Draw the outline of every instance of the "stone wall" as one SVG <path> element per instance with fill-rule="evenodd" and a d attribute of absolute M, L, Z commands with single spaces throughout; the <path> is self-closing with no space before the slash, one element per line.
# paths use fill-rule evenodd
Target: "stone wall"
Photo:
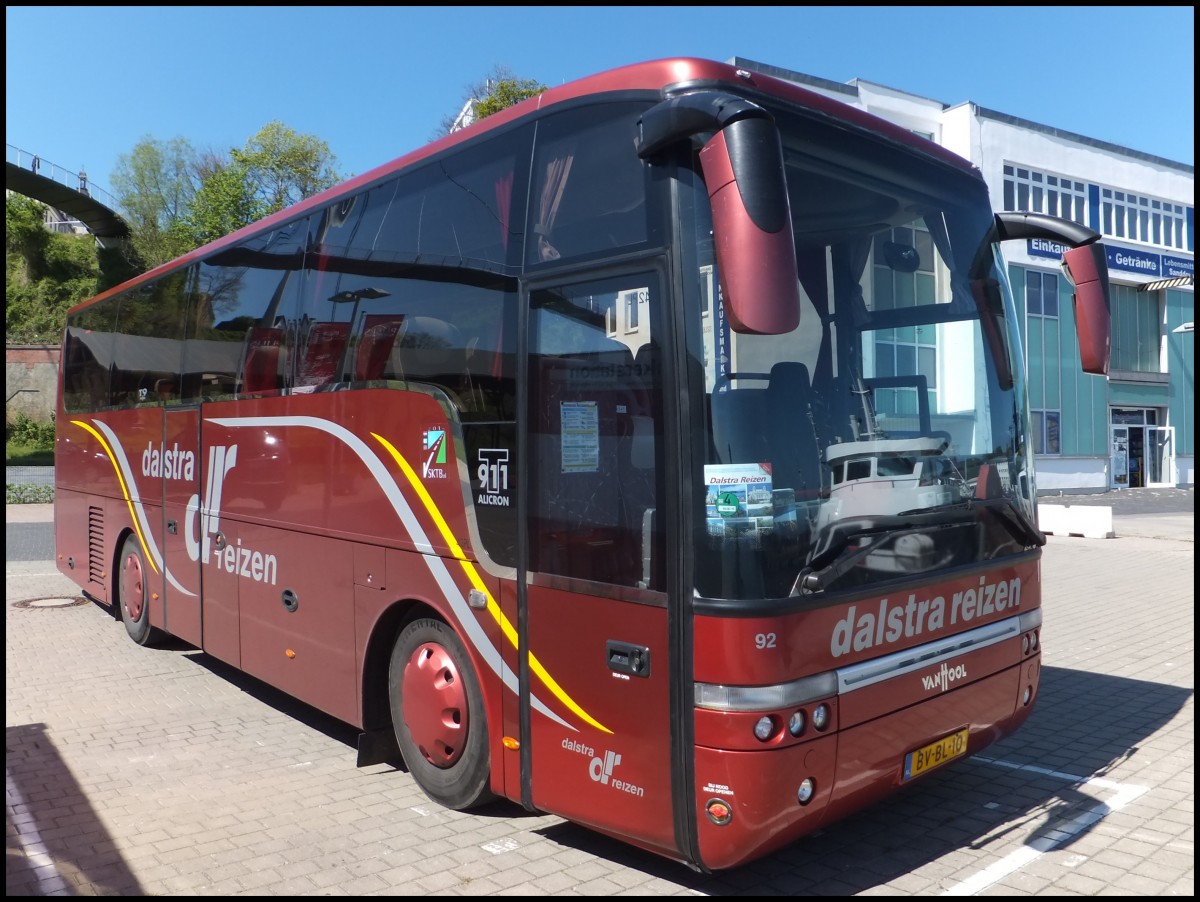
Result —
<path fill-rule="evenodd" d="M 59 346 L 41 345 L 6 345 L 6 419 L 19 412 L 38 422 L 51 422 L 55 407 L 60 350 Z"/>

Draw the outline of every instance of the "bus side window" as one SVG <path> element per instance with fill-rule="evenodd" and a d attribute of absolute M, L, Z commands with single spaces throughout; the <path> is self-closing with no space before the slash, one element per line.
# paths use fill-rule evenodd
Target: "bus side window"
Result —
<path fill-rule="evenodd" d="M 615 350 L 539 358 L 540 401 L 535 428 L 535 451 L 540 482 L 534 504 L 539 540 L 530 544 L 531 564 L 537 570 L 592 581 L 631 585 L 640 572 L 635 535 L 626 527 L 623 499 L 626 492 L 629 393 L 625 390 L 633 359 L 629 349 L 619 346 Z"/>
<path fill-rule="evenodd" d="M 364 328 L 355 351 L 353 377 L 354 381 L 376 381 L 386 379 L 403 379 L 403 372 L 389 371 L 389 364 L 393 355 L 393 348 L 404 325 L 404 315 L 378 314 L 364 317 Z"/>
<path fill-rule="evenodd" d="M 308 236 L 308 220 L 300 219 L 221 251 L 199 263 L 192 294 L 193 323 L 189 331 L 188 370 L 199 375 L 199 381 L 191 380 L 191 391 L 199 389 L 203 398 L 225 397 L 231 388 L 238 394 L 278 393 L 289 388 L 295 329 L 284 327 L 292 320 L 300 283 L 299 270 Z"/>
<path fill-rule="evenodd" d="M 299 391 L 326 386 L 340 381 L 340 371 L 350 331 L 350 323 L 328 322 L 313 323 L 301 339 L 303 345 L 297 365 L 294 390 Z"/>
<path fill-rule="evenodd" d="M 109 387 L 114 344 L 113 323 L 117 302 L 111 298 L 83 310 L 69 317 L 65 334 L 65 347 L 63 355 L 63 407 L 69 413 L 99 410 L 112 404 Z"/>
<path fill-rule="evenodd" d="M 406 380 L 429 383 L 442 389 L 459 412 L 469 409 L 469 379 L 466 362 L 467 349 L 459 329 L 453 324 L 431 316 L 411 316 L 406 319 L 404 331 L 399 340 L 399 364 Z"/>
<path fill-rule="evenodd" d="M 532 476 L 529 530 L 530 569 L 543 574 L 637 589 L 661 590 L 665 583 L 662 444 L 663 387 L 656 343 L 659 320 L 655 276 L 644 272 L 532 292 L 529 450 Z"/>
<path fill-rule="evenodd" d="M 254 326 L 250 328 L 247 334 L 244 361 L 242 368 L 241 394 L 260 394 L 277 392 L 282 384 L 281 374 L 282 364 L 285 359 L 283 351 L 284 339 L 283 328 Z"/>
<path fill-rule="evenodd" d="M 637 117 L 644 108 L 635 104 L 612 104 L 600 116 L 595 109 L 571 111 L 548 117 L 539 127 L 533 173 L 534 200 L 529 209 L 531 240 L 527 244 L 527 264 L 534 265 L 600 254 L 642 245 L 652 237 L 646 200 L 648 187 L 647 169 L 636 153 Z"/>

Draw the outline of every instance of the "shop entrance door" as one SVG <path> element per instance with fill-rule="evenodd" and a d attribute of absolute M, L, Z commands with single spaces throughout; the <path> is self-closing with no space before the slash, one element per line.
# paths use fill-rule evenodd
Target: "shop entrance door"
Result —
<path fill-rule="evenodd" d="M 1160 410 L 1155 408 L 1115 408 L 1110 409 L 1110 488 L 1138 488 L 1152 486 L 1168 486 L 1174 484 L 1174 458 L 1173 427 L 1159 426 Z"/>
<path fill-rule="evenodd" d="M 1129 426 L 1111 426 L 1110 431 L 1110 488 L 1121 489 L 1129 487 Z"/>
<path fill-rule="evenodd" d="M 1174 458 L 1173 427 L 1147 426 L 1145 432 L 1146 486 L 1171 486 L 1175 484 L 1175 463 Z"/>

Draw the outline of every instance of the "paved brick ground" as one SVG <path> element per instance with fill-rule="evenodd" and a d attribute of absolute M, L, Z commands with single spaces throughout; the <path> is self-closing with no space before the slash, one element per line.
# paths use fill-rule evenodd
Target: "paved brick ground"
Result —
<path fill-rule="evenodd" d="M 107 612 L 89 603 L 71 604 L 76 590 L 44 560 L 6 564 L 6 894 L 11 895 L 1005 895 L 1194 895 L 1194 545 L 1190 513 L 1147 514 L 1133 533 L 1119 516 L 1116 540 L 1050 537 L 1044 558 L 1045 668 L 1038 708 L 1022 730 L 981 755 L 933 774 L 901 795 L 739 871 L 705 877 L 548 816 L 532 815 L 506 804 L 476 815 L 449 812 L 429 802 L 406 774 L 381 766 L 356 770 L 352 731 L 183 645 L 151 650 L 135 647 Z"/>

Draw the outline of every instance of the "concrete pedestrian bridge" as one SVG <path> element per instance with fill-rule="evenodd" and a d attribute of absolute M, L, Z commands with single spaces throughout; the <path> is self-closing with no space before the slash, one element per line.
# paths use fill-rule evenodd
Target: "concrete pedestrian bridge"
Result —
<path fill-rule="evenodd" d="M 84 172 L 73 172 L 27 151 L 6 144 L 6 189 L 42 202 L 86 226 L 102 246 L 113 246 L 130 235 L 128 225 L 116 211 L 116 200 L 112 195 L 92 183 Z"/>

